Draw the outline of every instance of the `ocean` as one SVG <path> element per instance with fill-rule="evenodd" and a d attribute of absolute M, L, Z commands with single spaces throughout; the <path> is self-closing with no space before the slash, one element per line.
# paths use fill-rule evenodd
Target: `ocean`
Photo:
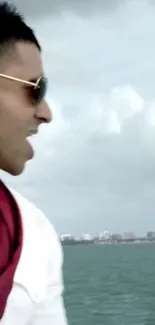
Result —
<path fill-rule="evenodd" d="M 155 244 L 130 244 L 118 245 L 88 245 L 64 246 L 64 264 L 65 302 L 69 323 L 69 325 L 155 325 Z"/>

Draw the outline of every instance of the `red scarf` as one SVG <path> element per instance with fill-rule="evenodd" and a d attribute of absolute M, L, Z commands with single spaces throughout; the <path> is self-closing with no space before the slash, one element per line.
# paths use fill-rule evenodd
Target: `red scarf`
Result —
<path fill-rule="evenodd" d="M 4 313 L 8 297 L 12 288 L 13 284 L 13 280 L 17 265 L 20 257 L 22 246 L 22 228 L 20 212 L 18 208 L 17 204 L 12 195 L 5 185 L 0 181 L 0 320 Z"/>

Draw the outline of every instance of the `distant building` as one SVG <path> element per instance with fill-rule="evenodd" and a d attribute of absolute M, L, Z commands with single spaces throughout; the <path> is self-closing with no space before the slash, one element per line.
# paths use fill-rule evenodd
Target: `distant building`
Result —
<path fill-rule="evenodd" d="M 122 240 L 122 235 L 120 234 L 115 233 L 117 234 L 112 234 L 111 238 L 112 240 L 113 241 L 117 241 L 115 242 L 120 241 Z"/>
<path fill-rule="evenodd" d="M 110 231 L 105 230 L 103 234 L 104 236 L 104 240 L 110 240 L 111 236 L 112 235 L 108 232 Z"/>
<path fill-rule="evenodd" d="M 136 238 L 136 236 L 134 232 L 125 232 L 124 235 L 124 239 L 127 240 L 132 240 Z"/>
<path fill-rule="evenodd" d="M 104 232 L 100 232 L 102 233 L 99 233 L 98 238 L 99 242 L 100 241 L 104 240 Z"/>
<path fill-rule="evenodd" d="M 84 241 L 91 241 L 92 240 L 92 236 L 89 234 L 85 234 L 81 236 L 81 240 Z"/>
<path fill-rule="evenodd" d="M 147 239 L 151 240 L 155 239 L 155 231 L 149 231 L 147 234 Z"/>
<path fill-rule="evenodd" d="M 62 234 L 60 237 L 60 239 L 62 242 L 67 241 L 74 241 L 75 239 L 73 235 L 69 234 Z"/>
<path fill-rule="evenodd" d="M 109 231 L 105 230 L 105 231 L 100 233 L 98 236 L 98 240 L 103 241 L 110 240 L 111 238 L 111 233 L 110 235 Z"/>

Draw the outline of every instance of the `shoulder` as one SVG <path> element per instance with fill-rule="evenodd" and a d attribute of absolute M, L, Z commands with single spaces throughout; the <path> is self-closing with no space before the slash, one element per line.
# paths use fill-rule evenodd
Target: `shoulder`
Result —
<path fill-rule="evenodd" d="M 12 189 L 9 189 L 11 192 L 18 205 L 20 211 L 23 224 L 24 228 L 29 232 L 33 231 L 33 235 L 35 238 L 35 233 L 38 233 L 34 230 L 38 230 L 43 240 L 44 238 L 46 245 L 47 248 L 48 246 L 49 258 L 54 256 L 52 255 L 57 255 L 56 261 L 61 264 L 62 264 L 62 260 L 63 258 L 62 253 L 62 249 L 58 235 L 53 225 L 45 215 L 42 210 L 41 210 L 37 207 L 29 200 L 23 196 L 18 192 Z"/>

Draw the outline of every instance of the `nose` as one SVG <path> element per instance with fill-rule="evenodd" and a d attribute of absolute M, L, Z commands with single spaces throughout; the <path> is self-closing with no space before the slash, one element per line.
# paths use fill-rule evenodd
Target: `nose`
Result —
<path fill-rule="evenodd" d="M 46 101 L 45 100 L 43 101 L 37 106 L 35 116 L 36 114 L 37 119 L 42 123 L 50 123 L 52 120 L 52 111 Z"/>

